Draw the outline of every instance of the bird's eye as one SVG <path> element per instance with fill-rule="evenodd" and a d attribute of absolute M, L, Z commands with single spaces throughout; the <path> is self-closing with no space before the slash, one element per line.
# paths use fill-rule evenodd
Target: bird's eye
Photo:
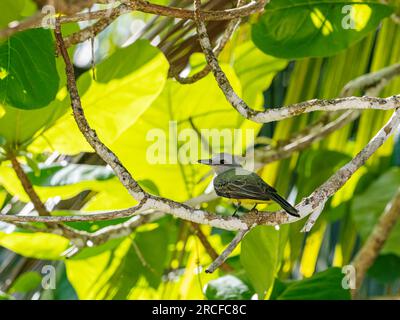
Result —
<path fill-rule="evenodd" d="M 225 163 L 224 159 L 221 159 L 220 162 L 220 164 L 224 164 Z"/>

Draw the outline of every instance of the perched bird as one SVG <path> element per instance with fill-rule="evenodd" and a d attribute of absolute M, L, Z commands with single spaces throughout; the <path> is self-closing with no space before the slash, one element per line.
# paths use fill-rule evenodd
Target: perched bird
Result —
<path fill-rule="evenodd" d="M 242 167 L 240 163 L 239 157 L 224 153 L 215 155 L 212 159 L 198 160 L 199 163 L 209 165 L 214 169 L 216 176 L 213 181 L 214 188 L 218 196 L 232 199 L 237 202 L 239 206 L 243 203 L 253 204 L 254 206 L 251 211 L 255 210 L 257 205 L 263 203 L 269 203 L 274 200 L 277 203 L 289 214 L 293 216 L 299 217 L 298 210 L 294 207 L 278 194 L 276 190 L 265 182 L 256 173 L 247 170 Z M 234 213 L 234 216 L 236 214 L 237 208 Z"/>

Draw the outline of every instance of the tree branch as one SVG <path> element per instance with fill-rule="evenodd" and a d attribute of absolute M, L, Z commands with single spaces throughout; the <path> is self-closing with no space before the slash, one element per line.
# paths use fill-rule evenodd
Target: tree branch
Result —
<path fill-rule="evenodd" d="M 146 13 L 186 20 L 194 20 L 194 10 L 165 6 L 151 3 L 147 1 L 139 0 L 133 0 L 131 1 L 126 1 L 117 7 L 115 9 L 116 14 L 120 15 L 134 11 L 138 11 Z M 237 8 L 223 10 L 209 11 L 202 11 L 205 21 L 217 21 L 230 20 L 250 15 L 262 11 L 268 0 L 256 0 Z M 34 16 L 29 18 L 3 30 L 0 30 L 0 38 L 8 37 L 17 32 L 32 28 L 37 28 L 42 26 L 42 20 L 46 14 L 38 13 Z M 61 24 L 75 22 L 94 20 L 105 18 L 110 15 L 110 11 L 106 9 L 92 12 L 73 14 L 59 17 Z"/>
<path fill-rule="evenodd" d="M 66 48 L 68 48 L 74 45 L 85 41 L 96 36 L 98 34 L 105 29 L 123 13 L 122 7 L 121 10 L 113 9 L 110 15 L 106 17 L 100 19 L 92 25 L 70 35 L 64 39 Z M 123 2 L 120 6 L 126 6 Z"/>
<path fill-rule="evenodd" d="M 28 177 L 22 168 L 15 155 L 11 154 L 9 155 L 12 165 L 12 166 L 25 192 L 33 203 L 34 207 L 40 216 L 49 216 L 50 214 L 34 189 Z"/>
<path fill-rule="evenodd" d="M 71 101 L 74 119 L 77 124 L 79 129 L 87 141 L 96 152 L 113 170 L 121 182 L 136 201 L 140 201 L 145 198 L 146 194 L 113 152 L 101 142 L 96 133 L 90 126 L 85 117 L 76 83 L 74 69 L 69 57 L 61 32 L 60 23 L 58 19 L 56 23 L 55 35 L 59 52 L 63 58 L 66 66 L 67 85 Z"/>
<path fill-rule="evenodd" d="M 374 227 L 372 232 L 354 259 L 352 264 L 355 268 L 356 274 L 356 289 L 352 289 L 352 296 L 355 298 L 363 282 L 363 280 L 367 271 L 372 265 L 378 256 L 384 244 L 393 228 L 400 217 L 400 190 L 398 190 L 395 196 L 385 209 L 378 222 Z"/>
<path fill-rule="evenodd" d="M 299 210 L 300 218 L 290 217 L 282 210 L 275 212 L 268 212 L 250 213 L 240 218 L 220 216 L 203 210 L 195 209 L 187 205 L 163 198 L 149 195 L 142 200 L 140 204 L 135 207 L 124 210 L 99 214 L 95 214 L 79 216 L 46 217 L 16 216 L 0 215 L 0 221 L 16 222 L 41 222 L 54 223 L 70 221 L 86 221 L 107 220 L 122 217 L 126 217 L 132 215 L 140 210 L 147 210 L 152 209 L 171 214 L 178 218 L 227 230 L 247 230 L 257 225 L 275 225 L 294 222 L 307 216 L 319 208 L 321 203 L 324 203 L 346 183 L 350 178 L 374 153 L 393 133 L 400 123 L 400 112 L 398 108 L 386 124 L 354 158 L 341 168 L 323 184 L 307 197 L 303 199 L 296 207 Z M 309 231 L 314 224 L 317 217 L 313 216 L 311 220 L 307 221 L 304 231 Z"/>
<path fill-rule="evenodd" d="M 265 111 L 257 111 L 251 108 L 237 95 L 225 74 L 220 67 L 217 59 L 213 52 L 204 21 L 204 17 L 199 10 L 200 6 L 200 0 L 194 0 L 195 12 L 195 18 L 199 40 L 201 46 L 207 62 L 212 70 L 217 83 L 228 101 L 242 116 L 250 120 L 260 123 L 266 123 L 276 121 L 306 113 L 317 111 L 335 111 L 351 109 L 375 109 L 386 110 L 395 109 L 400 106 L 400 96 L 394 96 L 386 98 L 364 97 L 351 97 L 332 99 L 311 100 L 279 108 L 269 109 Z"/>
<path fill-rule="evenodd" d="M 322 126 L 319 124 L 307 130 L 309 133 L 305 135 L 300 134 L 294 137 L 288 142 L 275 148 L 273 147 L 260 148 L 255 150 L 255 159 L 257 163 L 261 163 L 263 166 L 269 163 L 290 157 L 295 152 L 302 151 L 309 147 L 313 143 L 319 141 L 330 134 L 342 128 L 356 119 L 359 115 L 359 113 L 355 111 L 347 111 L 332 121 Z"/>
<path fill-rule="evenodd" d="M 194 233 L 199 239 L 209 256 L 214 260 L 218 259 L 218 254 L 212 246 L 205 235 L 202 231 L 199 225 L 192 222 L 191 223 L 191 227 Z M 222 264 L 220 265 L 222 270 L 226 272 L 232 272 L 233 270 L 234 269 L 227 264 L 222 261 Z"/>
<path fill-rule="evenodd" d="M 394 132 L 399 127 L 400 121 L 400 109 L 396 109 L 392 116 L 389 120 L 357 155 L 349 162 L 341 168 L 322 185 L 308 197 L 302 200 L 302 201 L 297 207 L 301 216 L 306 213 L 309 213 L 317 209 L 320 204 L 326 202 L 328 198 L 338 191 L 350 178 L 375 152 Z M 316 219 L 319 216 L 312 216 L 307 222 L 304 228 L 304 231 L 308 232 L 314 224 Z"/>
<path fill-rule="evenodd" d="M 238 245 L 241 241 L 248 231 L 249 230 L 240 230 L 224 251 L 218 256 L 206 270 L 206 273 L 212 273 L 219 267 L 223 264 L 228 257 Z"/>
<path fill-rule="evenodd" d="M 237 18 L 230 21 L 223 34 L 218 44 L 214 49 L 215 56 L 219 56 L 222 51 L 230 39 L 236 29 L 240 23 L 241 18 Z M 182 77 L 178 74 L 175 74 L 174 77 L 176 80 L 182 84 L 191 84 L 196 82 L 207 76 L 211 70 L 210 65 L 206 64 L 203 69 L 192 75 L 187 77 Z M 237 7 L 242 6 L 245 2 L 245 0 L 238 0 Z"/>
<path fill-rule="evenodd" d="M 341 93 L 341 96 L 350 96 L 354 94 L 356 90 L 360 89 L 363 90 L 368 90 L 385 85 L 396 76 L 400 75 L 400 63 L 397 63 L 379 70 L 375 72 L 366 74 L 359 77 L 347 83 L 344 87 Z"/>

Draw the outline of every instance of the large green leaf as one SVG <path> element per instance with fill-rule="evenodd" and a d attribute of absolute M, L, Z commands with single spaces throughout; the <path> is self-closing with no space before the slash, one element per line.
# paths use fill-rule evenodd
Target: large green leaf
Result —
<path fill-rule="evenodd" d="M 284 283 L 284 288 L 280 290 L 279 294 L 273 298 L 280 300 L 350 300 L 350 290 L 342 288 L 342 282 L 344 275 L 339 268 L 330 268 L 322 272 L 317 273 L 311 277 L 303 280 Z"/>
<path fill-rule="evenodd" d="M 390 254 L 386 254 L 382 255 L 379 255 L 373 264 L 368 271 L 368 276 L 373 278 L 382 283 L 393 283 L 400 278 L 400 258 L 398 255 Z"/>
<path fill-rule="evenodd" d="M 400 168 L 395 167 L 390 169 L 384 173 L 377 179 L 372 182 L 364 192 L 354 197 L 351 209 L 351 213 L 357 229 L 361 237 L 364 242 L 370 234 L 384 211 L 386 206 L 391 200 L 397 191 L 400 185 Z M 397 223 L 387 239 L 381 253 L 391 253 L 400 255 L 400 223 Z"/>
<path fill-rule="evenodd" d="M 288 61 L 270 56 L 265 54 L 256 47 L 252 41 L 247 41 L 234 48 L 233 56 L 234 54 L 233 66 L 243 88 L 243 94 L 242 98 L 246 101 L 246 103 L 254 108 L 258 108 L 263 106 L 263 91 L 269 88 L 273 79 L 278 72 L 284 69 L 287 65 Z"/>
<path fill-rule="evenodd" d="M 298 179 L 297 183 L 299 191 L 298 198 L 299 199 L 311 193 L 314 189 L 322 184 L 344 164 L 352 158 L 350 156 L 340 152 L 320 149 L 318 150 L 308 150 L 301 154 L 297 167 Z"/>
<path fill-rule="evenodd" d="M 0 103 L 3 105 L 10 105 L 16 108 L 25 109 L 37 109 L 47 106 L 55 97 L 57 93 L 59 84 L 59 78 L 56 67 L 54 42 L 50 30 L 38 29 L 34 29 L 18 33 L 10 38 L 0 46 Z"/>
<path fill-rule="evenodd" d="M 106 145 L 110 145 L 118 136 L 133 124 L 137 119 L 151 104 L 161 91 L 166 81 L 168 66 L 168 62 L 161 52 L 144 40 L 140 40 L 128 47 L 118 50 L 107 59 L 96 67 L 96 80 L 92 80 L 92 75 L 90 71 L 83 74 L 78 80 L 77 84 L 81 95 L 82 105 L 89 123 L 97 132 L 100 138 Z M 37 152 L 54 149 L 65 154 L 74 154 L 84 151 L 93 151 L 79 130 L 71 114 L 67 113 L 62 117 L 40 137 L 31 145 L 31 150 Z"/>
<path fill-rule="evenodd" d="M 29 233 L 15 232 L 8 234 L 0 231 L 0 246 L 2 246 L 21 255 L 32 258 L 48 260 L 55 260 L 62 259 L 61 254 L 69 247 L 69 240 L 58 235 L 45 233 Z"/>
<path fill-rule="evenodd" d="M 56 97 L 49 105 L 41 109 L 27 110 L 18 109 L 10 106 L 4 106 L 0 105 L 0 135 L 4 140 L 6 145 L 15 146 L 23 145 L 24 146 L 29 144 L 33 139 L 35 135 L 39 131 L 49 127 L 61 116 L 69 109 L 68 101 L 65 98 L 65 91 L 63 96 L 61 95 Z M 61 89 L 61 93 L 66 90 Z"/>
<path fill-rule="evenodd" d="M 158 227 L 159 228 L 149 231 L 137 233 L 132 244 L 132 239 L 127 238 L 120 243 L 118 247 L 89 257 L 79 257 L 66 261 L 67 273 L 69 280 L 75 289 L 80 299 L 126 299 L 132 289 L 142 276 L 150 286 L 157 287 L 161 281 L 161 277 L 167 252 L 168 236 L 166 229 Z M 140 253 L 134 248 L 135 244 Z"/>
<path fill-rule="evenodd" d="M 197 194 L 204 189 L 204 183 L 200 184 L 198 182 L 209 169 L 196 163 L 201 155 L 199 151 L 200 139 L 196 132 L 205 129 L 213 129 L 212 136 L 216 137 L 223 129 L 233 136 L 234 129 L 242 131 L 242 140 L 237 135 L 235 140 L 219 144 L 213 139 L 215 151 L 220 152 L 223 145 L 230 150 L 232 145 L 245 147 L 245 137 L 254 136 L 258 133 L 260 125 L 244 119 L 231 106 L 227 101 L 212 76 L 208 75 L 207 77 L 191 85 L 182 85 L 172 80 L 168 81 L 163 91 L 146 112 L 140 117 L 136 123 L 127 130 L 110 146 L 129 170 L 134 174 L 137 179 L 150 179 L 158 188 L 161 195 L 179 200 L 184 200 Z M 230 67 L 223 66 L 234 87 L 241 93 L 239 81 Z M 255 130 L 246 135 L 245 128 Z M 189 145 L 190 154 L 184 152 Z M 190 124 L 191 118 L 196 130 Z M 189 134 L 192 139 L 184 134 Z M 159 159 L 154 157 L 160 155 Z M 244 149 L 240 148 L 239 153 Z"/>
<path fill-rule="evenodd" d="M 253 229 L 246 235 L 241 244 L 241 251 L 240 260 L 252 285 L 261 299 L 265 296 L 273 284 L 281 263 L 284 247 L 288 238 L 288 226 L 283 225 L 279 230 L 275 230 L 275 228 L 267 226 L 259 226 Z"/>
<path fill-rule="evenodd" d="M 267 4 L 266 9 L 259 21 L 252 26 L 252 38 L 255 44 L 264 52 L 273 56 L 291 59 L 296 58 L 329 56 L 337 53 L 360 40 L 377 27 L 382 19 L 392 14 L 392 9 L 387 5 L 373 1 L 318 0 L 276 0 Z"/>

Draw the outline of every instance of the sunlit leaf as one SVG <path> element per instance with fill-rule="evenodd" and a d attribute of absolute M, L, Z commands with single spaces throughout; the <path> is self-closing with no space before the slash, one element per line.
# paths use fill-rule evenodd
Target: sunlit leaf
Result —
<path fill-rule="evenodd" d="M 87 257 L 79 256 L 73 259 L 66 261 L 67 273 L 69 279 L 76 291 L 80 299 L 126 299 L 140 277 L 144 277 L 150 286 L 157 287 L 160 281 L 166 255 L 167 237 L 166 230 L 162 228 L 158 228 L 152 231 L 137 233 L 133 240 L 129 238 L 124 239 L 116 248 Z"/>
<path fill-rule="evenodd" d="M 389 6 L 375 1 L 366 1 L 355 3 L 351 1 L 331 0 L 298 0 L 294 2 L 290 0 L 282 0 L 278 1 L 272 1 L 266 5 L 265 11 L 258 22 L 252 26 L 252 38 L 254 42 L 262 51 L 273 56 L 291 59 L 296 58 L 329 56 L 337 53 L 360 40 L 377 27 L 382 19 L 390 15 L 393 11 Z"/>
<path fill-rule="evenodd" d="M 58 235 L 45 233 L 27 233 L 15 232 L 8 234 L 0 231 L 0 245 L 21 255 L 32 258 L 39 259 L 55 260 L 62 259 L 61 254 L 69 247 L 69 240 Z"/>
<path fill-rule="evenodd" d="M 270 56 L 265 54 L 256 47 L 252 41 L 248 41 L 238 45 L 234 50 L 234 61 L 233 66 L 243 88 L 243 95 L 242 97 L 246 103 L 254 108 L 259 108 L 263 106 L 263 92 L 270 86 L 272 81 L 276 74 L 287 66 L 288 61 Z"/>
<path fill-rule="evenodd" d="M 89 123 L 97 132 L 100 138 L 106 145 L 110 145 L 123 132 L 134 123 L 137 119 L 151 104 L 161 91 L 166 80 L 168 65 L 166 59 L 161 52 L 146 41 L 140 40 L 128 47 L 118 50 L 96 67 L 96 80 L 92 80 L 92 73 L 88 71 L 79 78 L 77 84 L 81 95 L 82 105 Z M 71 114 L 69 113 L 63 116 L 32 145 L 30 149 L 36 152 L 51 149 L 67 154 L 74 154 L 83 151 L 93 151 L 79 130 Z"/>

